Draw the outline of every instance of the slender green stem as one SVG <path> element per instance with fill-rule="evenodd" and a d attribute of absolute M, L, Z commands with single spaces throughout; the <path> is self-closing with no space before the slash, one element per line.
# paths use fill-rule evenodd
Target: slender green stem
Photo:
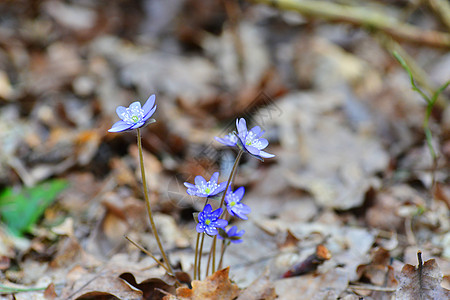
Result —
<path fill-rule="evenodd" d="M 145 172 L 143 157 L 142 143 L 140 130 L 141 129 L 137 128 L 137 135 L 139 154 L 141 174 L 145 200 L 150 221 L 153 233 L 157 242 L 160 251 L 162 255 L 168 269 L 173 276 L 174 273 L 169 261 L 164 250 L 157 231 L 152 212 L 149 199 L 147 186 Z"/>
<path fill-rule="evenodd" d="M 216 244 L 217 238 L 214 238 L 213 240 L 212 249 L 211 247 L 212 255 L 212 274 L 214 274 L 216 270 L 215 269 L 215 265 L 216 267 L 215 262 L 216 262 L 215 258 L 216 250 Z"/>
<path fill-rule="evenodd" d="M 201 280 L 201 259 L 203 248 L 205 233 L 202 233 L 201 241 L 200 244 L 200 248 L 198 256 L 198 269 L 197 273 L 198 277 L 198 280 Z"/>
<path fill-rule="evenodd" d="M 196 280 L 197 278 L 197 271 L 198 255 L 199 245 L 200 237 L 200 233 L 197 233 L 196 246 L 195 252 L 194 265 L 194 274 L 193 279 Z"/>
<path fill-rule="evenodd" d="M 241 158 L 243 154 L 243 150 L 241 149 L 240 149 L 233 166 L 229 176 L 225 190 L 222 196 L 222 198 L 219 207 L 220 208 L 223 206 L 226 194 L 233 180 L 235 174 L 237 170 L 237 167 Z M 213 274 L 215 271 L 215 263 L 214 265 L 215 260 L 215 247 L 217 238 L 217 234 L 215 237 L 214 235 L 212 246 L 210 252 L 212 252 L 213 266 Z M 227 211 L 225 209 L 222 215 Z"/>
<path fill-rule="evenodd" d="M 209 273 L 210 262 L 211 262 L 212 251 L 210 251 L 208 257 L 207 265 L 206 270 L 206 277 L 208 277 Z"/>
<path fill-rule="evenodd" d="M 222 264 L 225 251 L 227 246 L 228 246 L 229 242 L 226 244 L 225 240 L 222 240 L 221 253 L 221 254 L 218 267 L 219 271 L 222 267 Z"/>
<path fill-rule="evenodd" d="M 242 156 L 243 152 L 243 150 L 239 150 L 239 152 L 237 156 L 229 176 L 228 181 L 226 186 L 225 191 L 222 196 L 221 202 L 219 206 L 219 208 L 223 206 L 225 197 L 229 187 L 230 187 L 232 181 L 237 169 L 237 167 Z"/>

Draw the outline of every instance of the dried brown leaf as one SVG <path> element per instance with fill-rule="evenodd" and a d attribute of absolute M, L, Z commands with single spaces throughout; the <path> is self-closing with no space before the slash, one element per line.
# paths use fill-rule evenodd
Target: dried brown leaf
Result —
<path fill-rule="evenodd" d="M 419 258 L 419 263 L 418 267 L 407 264 L 404 266 L 399 277 L 400 284 L 396 292 L 396 300 L 409 299 L 431 300 L 438 299 L 450 299 L 450 291 L 440 286 L 443 276 L 435 260 L 431 259 L 427 261 L 422 265 L 421 258 Z"/>
<path fill-rule="evenodd" d="M 167 296 L 162 299 L 166 300 L 180 299 L 187 300 L 212 300 L 216 299 L 229 300 L 233 299 L 237 297 L 239 293 L 239 287 L 235 284 L 231 283 L 228 276 L 229 272 L 229 267 L 218 271 L 213 274 L 202 281 L 194 280 L 192 283 L 192 289 L 185 287 L 181 287 L 177 289 L 176 294 L 176 299 L 172 296 Z"/>

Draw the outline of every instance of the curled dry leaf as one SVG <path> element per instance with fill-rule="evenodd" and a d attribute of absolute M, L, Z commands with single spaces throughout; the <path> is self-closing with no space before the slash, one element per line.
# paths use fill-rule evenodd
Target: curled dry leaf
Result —
<path fill-rule="evenodd" d="M 285 278 L 302 275 L 315 271 L 319 265 L 320 265 L 325 261 L 331 259 L 331 254 L 327 248 L 323 245 L 318 245 L 315 253 L 309 256 L 303 261 L 292 266 L 288 271 L 283 274 L 283 278 Z"/>
<path fill-rule="evenodd" d="M 390 256 L 390 252 L 383 248 L 379 248 L 374 251 L 372 257 L 372 261 L 368 264 L 363 264 L 359 265 L 357 269 L 357 273 L 361 281 L 365 282 L 368 281 L 374 285 L 391 287 L 396 285 L 398 283 L 393 276 L 393 269 L 389 266 Z"/>
<path fill-rule="evenodd" d="M 443 299 L 450 299 L 450 290 L 444 289 L 441 285 L 443 277 L 438 265 L 434 259 L 431 259 L 422 264 L 421 252 L 419 250 L 418 255 L 419 264 L 417 267 L 407 264 L 404 266 L 399 277 L 399 285 L 395 295 L 397 300 L 418 299 L 422 300 Z"/>
<path fill-rule="evenodd" d="M 230 281 L 228 276 L 229 272 L 229 267 L 218 271 L 213 274 L 202 281 L 194 280 L 192 283 L 192 289 L 185 287 L 181 287 L 176 290 L 176 296 L 170 295 L 164 297 L 163 300 L 174 300 L 178 299 L 189 300 L 212 300 L 217 299 L 228 300 L 235 299 L 239 294 L 239 290 L 238 286 Z"/>

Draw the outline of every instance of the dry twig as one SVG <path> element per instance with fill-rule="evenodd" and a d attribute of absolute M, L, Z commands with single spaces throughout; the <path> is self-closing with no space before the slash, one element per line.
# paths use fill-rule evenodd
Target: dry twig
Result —
<path fill-rule="evenodd" d="M 450 34 L 436 31 L 422 29 L 412 25 L 403 23 L 380 12 L 361 7 L 349 6 L 323 1 L 299 0 L 252 0 L 252 2 L 264 4 L 272 5 L 283 10 L 295 11 L 305 16 L 321 18 L 333 22 L 343 22 L 365 27 L 372 30 L 379 30 L 389 35 L 396 40 L 405 41 L 433 47 L 446 48 L 450 48 Z"/>

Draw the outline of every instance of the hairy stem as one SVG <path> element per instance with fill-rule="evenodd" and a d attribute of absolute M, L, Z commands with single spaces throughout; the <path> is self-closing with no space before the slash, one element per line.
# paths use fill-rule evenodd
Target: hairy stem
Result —
<path fill-rule="evenodd" d="M 229 176 L 225 190 L 222 196 L 221 202 L 219 206 L 220 209 L 223 206 L 226 194 L 234 178 L 234 176 L 237 170 L 237 167 L 241 158 L 243 154 L 243 150 L 241 149 L 240 149 L 233 166 Z M 217 234 L 215 237 L 214 235 L 212 246 L 210 252 L 212 252 L 213 258 L 213 264 L 212 269 L 213 267 L 213 274 L 215 271 L 215 263 L 214 265 L 215 260 L 215 247 L 217 238 Z M 224 213 L 222 213 L 222 215 L 225 213 L 226 209 L 224 209 Z"/>
<path fill-rule="evenodd" d="M 174 273 L 166 254 L 164 250 L 157 231 L 152 212 L 150 204 L 147 185 L 144 165 L 142 145 L 140 128 L 137 128 L 137 137 L 139 153 L 140 165 L 142 181 L 143 188 L 144 192 L 144 196 L 150 221 L 152 230 L 163 258 L 168 270 L 170 271 L 170 274 L 174 276 Z"/>
<path fill-rule="evenodd" d="M 198 268 L 197 272 L 198 280 L 201 280 L 201 259 L 203 248 L 205 233 L 202 233 L 201 241 L 200 244 L 200 248 L 198 256 Z"/>
<path fill-rule="evenodd" d="M 198 254 L 199 249 L 200 233 L 197 233 L 196 246 L 195 252 L 194 265 L 194 272 L 193 279 L 196 280 L 197 278 L 197 268 L 199 253 Z"/>
<path fill-rule="evenodd" d="M 223 258 L 227 245 L 225 241 L 226 240 L 222 240 L 221 250 L 221 254 L 218 266 L 219 271 L 222 268 Z"/>

